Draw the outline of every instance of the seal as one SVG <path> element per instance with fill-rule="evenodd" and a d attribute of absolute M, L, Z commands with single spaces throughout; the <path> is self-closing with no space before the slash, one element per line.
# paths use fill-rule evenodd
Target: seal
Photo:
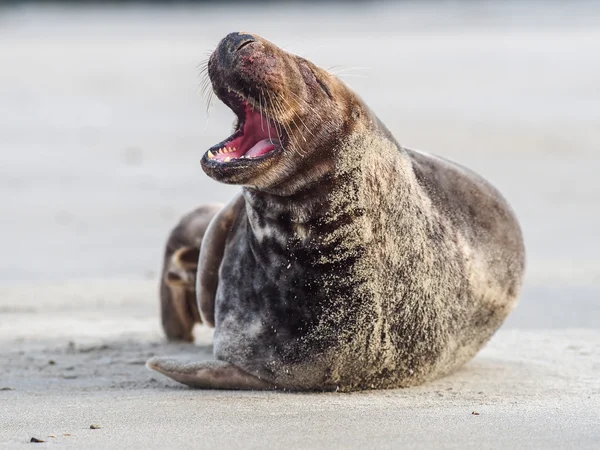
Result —
<path fill-rule="evenodd" d="M 500 193 L 481 177 L 466 168 L 442 158 L 401 146 L 363 100 L 339 79 L 305 59 L 286 52 L 261 37 L 246 33 L 231 33 L 221 41 L 207 63 L 214 93 L 238 116 L 233 135 L 208 150 L 201 159 L 202 168 L 213 180 L 242 186 L 241 193 L 211 221 L 201 246 L 197 289 L 199 309 L 206 323 L 214 326 L 214 360 L 184 363 L 168 358 L 152 358 L 146 365 L 178 381 L 196 388 L 314 390 L 359 390 L 414 386 L 452 372 L 473 357 L 484 346 L 517 303 L 524 275 L 525 251 L 518 220 Z"/>
<path fill-rule="evenodd" d="M 162 325 L 168 339 L 174 341 L 180 340 L 192 342 L 194 338 L 192 332 L 195 323 L 202 323 L 196 300 L 196 276 L 201 245 L 205 232 L 212 218 L 222 209 L 222 205 L 215 204 L 202 206 L 186 214 L 172 230 L 168 238 L 164 252 L 163 265 L 160 283 L 160 298 Z"/>

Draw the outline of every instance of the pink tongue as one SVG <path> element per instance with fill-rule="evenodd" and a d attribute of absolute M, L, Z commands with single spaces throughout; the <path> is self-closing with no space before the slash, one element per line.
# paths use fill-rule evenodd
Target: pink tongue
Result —
<path fill-rule="evenodd" d="M 275 149 L 276 146 L 268 139 L 263 139 L 257 143 L 249 150 L 245 154 L 246 157 L 255 157 L 263 155 Z"/>

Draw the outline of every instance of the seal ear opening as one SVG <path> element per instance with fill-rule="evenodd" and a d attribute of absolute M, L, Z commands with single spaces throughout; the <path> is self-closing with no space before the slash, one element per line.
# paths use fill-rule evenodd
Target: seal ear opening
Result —
<path fill-rule="evenodd" d="M 179 266 L 187 270 L 192 269 L 196 269 L 198 265 L 199 256 L 200 252 L 200 248 L 194 247 L 183 247 L 174 254 L 173 259 L 177 262 Z"/>

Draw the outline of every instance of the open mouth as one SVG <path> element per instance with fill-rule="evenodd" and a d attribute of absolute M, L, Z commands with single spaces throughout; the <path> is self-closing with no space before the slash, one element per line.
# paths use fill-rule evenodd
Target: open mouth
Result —
<path fill-rule="evenodd" d="M 217 164 L 230 164 L 238 162 L 246 163 L 255 160 L 262 160 L 275 154 L 282 150 L 285 138 L 279 125 L 259 108 L 254 105 L 240 93 L 227 89 L 227 93 L 222 96 L 222 100 L 238 117 L 237 125 L 233 134 L 227 139 L 212 147 L 206 152 L 205 157 L 211 162 Z"/>

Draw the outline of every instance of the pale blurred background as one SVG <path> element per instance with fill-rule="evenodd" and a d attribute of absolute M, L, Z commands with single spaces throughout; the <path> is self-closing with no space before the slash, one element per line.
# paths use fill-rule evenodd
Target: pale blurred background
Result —
<path fill-rule="evenodd" d="M 253 32 L 338 74 L 372 106 L 402 144 L 448 157 L 481 173 L 501 190 L 513 206 L 523 226 L 528 252 L 528 276 L 521 303 L 505 326 L 525 328 L 600 327 L 600 6 L 599 2 L 467 1 L 292 3 L 287 2 L 243 3 L 57 4 L 11 2 L 0 9 L 0 286 L 27 285 L 89 279 L 157 279 L 166 235 L 182 214 L 203 202 L 226 201 L 238 190 L 209 180 L 198 163 L 203 151 L 229 134 L 234 114 L 221 104 L 215 104 L 208 121 L 197 66 L 225 34 L 239 29 Z"/>

